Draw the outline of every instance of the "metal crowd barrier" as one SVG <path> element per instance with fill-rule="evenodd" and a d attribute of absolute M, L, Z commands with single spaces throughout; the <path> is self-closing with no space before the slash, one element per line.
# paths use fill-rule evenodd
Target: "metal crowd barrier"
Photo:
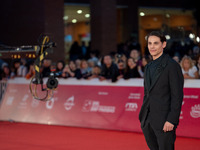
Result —
<path fill-rule="evenodd" d="M 1 101 L 6 90 L 7 85 L 7 81 L 0 81 L 0 104 L 1 102 Z"/>

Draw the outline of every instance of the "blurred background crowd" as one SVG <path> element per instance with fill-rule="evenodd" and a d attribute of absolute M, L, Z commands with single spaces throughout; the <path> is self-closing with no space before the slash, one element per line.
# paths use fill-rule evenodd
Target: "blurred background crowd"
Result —
<path fill-rule="evenodd" d="M 61 78 L 65 78 L 88 79 L 97 78 L 101 81 L 108 79 L 110 79 L 113 83 L 122 78 L 126 79 L 135 78 L 143 78 L 144 74 L 144 69 L 145 65 L 149 63 L 152 59 L 147 48 L 145 54 L 142 54 L 140 50 L 140 44 L 131 40 L 125 43 L 119 44 L 117 50 L 108 54 L 103 56 L 99 55 L 101 53 L 97 50 L 90 50 L 90 46 L 85 46 L 84 41 L 81 46 L 75 41 L 72 45 L 69 52 L 70 58 L 68 62 L 61 60 L 54 62 L 50 59 L 44 59 L 42 63 L 41 73 L 42 77 L 48 77 L 51 71 L 55 73 L 56 77 Z M 197 45 L 193 45 L 181 51 L 181 48 L 174 47 L 174 51 L 170 51 L 166 49 L 165 52 L 169 54 L 172 58 L 180 64 L 185 79 L 199 79 L 200 75 L 200 49 Z M 3 60 L 0 60 L 1 69 L 0 70 L 0 80 L 6 80 L 11 79 L 17 77 L 23 77 L 29 79 L 33 76 L 35 72 L 34 67 L 34 59 L 17 59 L 7 62 Z"/>
<path fill-rule="evenodd" d="M 177 0 L 172 2 L 155 0 L 152 4 L 152 1 L 114 0 L 56 0 L 43 0 L 45 1 L 37 0 L 22 0 L 18 1 L 14 0 L 1 1 L 0 10 L 1 14 L 0 35 L 0 50 L 5 51 L 13 49 L 20 46 L 27 45 L 29 46 L 38 45 L 38 38 L 41 34 L 48 35 L 52 41 L 58 45 L 51 54 L 49 53 L 47 58 L 43 59 L 41 73 L 43 77 L 47 77 L 52 70 L 58 78 L 70 78 L 85 79 L 98 78 L 101 80 L 110 79 L 114 82 L 122 78 L 126 79 L 133 78 L 143 78 L 145 64 L 152 60 L 146 47 L 145 36 L 153 30 L 159 30 L 165 34 L 168 43 L 165 52 L 181 65 L 185 79 L 199 79 L 200 69 L 199 46 L 200 48 L 200 5 L 195 0 Z M 0 80 L 4 80 L 11 79 L 15 77 L 23 77 L 29 79 L 34 75 L 34 58 L 27 58 L 15 59 L 11 58 L 7 61 L 0 52 Z"/>

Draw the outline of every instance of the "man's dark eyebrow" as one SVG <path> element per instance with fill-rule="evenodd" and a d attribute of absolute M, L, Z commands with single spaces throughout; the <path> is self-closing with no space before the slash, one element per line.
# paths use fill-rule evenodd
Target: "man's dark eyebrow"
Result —
<path fill-rule="evenodd" d="M 160 43 L 158 41 L 152 42 L 148 41 L 148 43 Z"/>
<path fill-rule="evenodd" d="M 157 43 L 155 44 L 160 43 L 158 41 L 152 42 L 148 41 L 149 44 L 153 43 Z"/>

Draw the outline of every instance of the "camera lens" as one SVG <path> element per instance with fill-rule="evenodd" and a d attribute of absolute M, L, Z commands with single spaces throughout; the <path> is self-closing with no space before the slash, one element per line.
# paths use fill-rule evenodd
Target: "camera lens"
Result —
<path fill-rule="evenodd" d="M 53 89 L 57 88 L 58 84 L 58 80 L 54 77 L 50 77 L 47 82 L 47 88 L 52 89 Z"/>
<path fill-rule="evenodd" d="M 52 86 L 55 85 L 55 81 L 53 80 L 51 80 L 50 83 Z"/>

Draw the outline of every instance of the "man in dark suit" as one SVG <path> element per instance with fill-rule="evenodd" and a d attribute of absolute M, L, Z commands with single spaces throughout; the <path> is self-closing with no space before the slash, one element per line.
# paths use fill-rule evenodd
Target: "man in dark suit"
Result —
<path fill-rule="evenodd" d="M 147 37 L 147 42 L 149 51 L 153 59 L 153 61 L 146 65 L 145 69 L 144 78 L 144 95 L 143 104 L 140 111 L 139 118 L 141 125 L 148 147 L 152 150 L 174 150 L 174 145 L 176 137 L 176 129 L 178 125 L 181 109 L 183 97 L 183 86 L 184 80 L 181 69 L 179 64 L 169 57 L 168 55 L 163 53 L 163 51 L 166 46 L 166 39 L 164 35 L 157 31 L 152 31 Z"/>

